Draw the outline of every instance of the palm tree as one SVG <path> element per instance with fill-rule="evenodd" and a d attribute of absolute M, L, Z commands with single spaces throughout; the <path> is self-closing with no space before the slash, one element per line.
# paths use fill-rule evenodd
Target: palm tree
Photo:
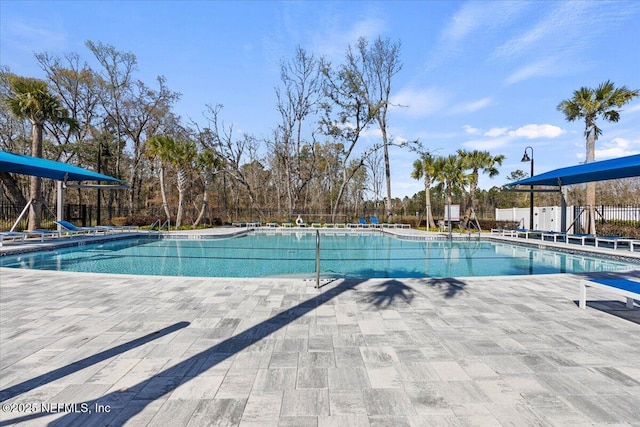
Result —
<path fill-rule="evenodd" d="M 76 120 L 68 117 L 68 113 L 62 106 L 59 100 L 49 92 L 46 82 L 41 80 L 13 75 L 9 78 L 11 94 L 6 98 L 6 102 L 12 114 L 17 118 L 23 120 L 29 120 L 32 126 L 32 139 L 31 156 L 43 158 L 43 135 L 45 123 L 60 124 L 67 124 L 72 131 L 78 128 Z M 33 230 L 40 227 L 41 220 L 42 190 L 42 177 L 32 176 L 30 180 L 30 198 L 33 202 L 30 207 L 28 229 Z"/>
<path fill-rule="evenodd" d="M 431 207 L 431 198 L 430 191 L 431 181 L 435 171 L 435 158 L 428 152 L 423 152 L 418 160 L 413 163 L 413 170 L 410 177 L 417 180 L 423 178 L 424 178 L 425 193 L 425 206 L 426 224 L 427 228 L 435 227 L 435 222 L 433 218 Z"/>
<path fill-rule="evenodd" d="M 434 174 L 433 178 L 438 182 L 437 190 L 446 193 L 447 205 L 451 205 L 452 197 L 452 193 L 462 193 L 469 180 L 469 176 L 465 173 L 465 169 L 462 157 L 455 155 L 450 155 L 446 157 L 438 157 L 435 162 L 434 167 Z M 445 217 L 449 217 L 448 216 L 445 212 Z"/>
<path fill-rule="evenodd" d="M 586 151 L 586 162 L 591 162 L 595 160 L 595 142 L 603 132 L 596 124 L 596 119 L 601 118 L 609 122 L 618 122 L 620 117 L 620 108 L 634 98 L 640 95 L 640 90 L 630 90 L 625 85 L 617 89 L 612 81 L 607 81 L 594 88 L 582 87 L 574 92 L 572 98 L 563 100 L 557 107 L 559 111 L 563 112 L 567 121 L 574 121 L 578 119 L 584 119 L 585 123 Z M 588 233 L 595 234 L 595 183 L 591 182 L 587 184 L 586 202 L 588 209 Z"/>
<path fill-rule="evenodd" d="M 467 223 L 471 218 L 471 213 L 475 211 L 475 193 L 477 188 L 480 172 L 487 174 L 492 178 L 498 175 L 499 171 L 495 165 L 501 166 L 505 156 L 503 155 L 492 156 L 490 152 L 477 150 L 467 151 L 460 149 L 457 152 L 462 159 L 464 168 L 472 171 L 469 177 L 469 201 L 467 204 L 463 226 L 466 227 Z"/>
<path fill-rule="evenodd" d="M 197 156 L 196 144 L 192 141 L 179 141 L 174 144 L 170 161 L 177 169 L 177 186 L 179 195 L 178 202 L 178 209 L 176 217 L 176 227 L 180 227 L 182 222 L 184 196 L 188 182 L 187 168 L 193 163 Z"/>
<path fill-rule="evenodd" d="M 208 203 L 209 205 L 208 194 L 210 185 L 213 180 L 214 176 L 220 172 L 224 165 L 222 160 L 214 150 L 206 148 L 199 153 L 196 160 L 197 168 L 201 173 L 203 182 L 203 194 L 202 207 L 197 218 L 194 223 L 194 227 L 198 226 L 208 213 Z"/>
<path fill-rule="evenodd" d="M 167 201 L 165 185 L 164 181 L 167 165 L 170 164 L 177 168 L 177 186 L 179 195 L 178 202 L 178 208 L 175 227 L 180 227 L 182 220 L 184 198 L 184 194 L 188 183 L 188 177 L 186 169 L 196 159 L 197 153 L 195 143 L 191 141 L 177 141 L 172 137 L 164 135 L 155 135 L 147 141 L 147 150 L 146 155 L 150 158 L 159 160 L 160 164 L 159 173 L 162 201 L 167 219 L 170 219 L 170 212 Z"/>
<path fill-rule="evenodd" d="M 166 165 L 171 160 L 172 150 L 176 140 L 168 136 L 162 135 L 157 135 L 152 137 L 147 141 L 146 148 L 146 154 L 148 158 L 155 159 L 159 162 L 159 172 L 160 188 L 164 211 L 169 221 L 171 217 L 167 199 L 165 185 L 164 181 L 165 177 Z"/>

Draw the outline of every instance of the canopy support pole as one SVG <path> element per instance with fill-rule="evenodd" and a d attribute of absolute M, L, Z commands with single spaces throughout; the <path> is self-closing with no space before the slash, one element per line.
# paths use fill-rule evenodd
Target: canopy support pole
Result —
<path fill-rule="evenodd" d="M 57 222 L 62 221 L 64 218 L 63 214 L 64 208 L 64 196 L 63 181 L 57 181 L 57 206 L 56 211 L 57 215 Z M 62 231 L 62 227 L 59 223 L 57 226 L 58 231 Z"/>
<path fill-rule="evenodd" d="M 563 187 L 561 183 L 561 179 L 558 179 L 558 184 L 560 188 L 561 208 L 561 232 L 566 234 L 567 230 L 567 191 L 566 187 Z"/>

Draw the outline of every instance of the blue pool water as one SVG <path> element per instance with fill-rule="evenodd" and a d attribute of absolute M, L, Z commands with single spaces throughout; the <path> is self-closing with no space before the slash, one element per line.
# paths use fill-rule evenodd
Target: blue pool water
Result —
<path fill-rule="evenodd" d="M 224 239 L 156 239 L 136 238 L 47 251 L 0 257 L 0 266 L 7 267 L 67 271 L 176 276 L 237 277 L 293 276 L 314 277 L 316 235 L 303 233 L 274 235 L 256 234 Z M 321 239 L 320 262 L 322 276 L 385 278 L 480 276 L 575 273 L 637 269 L 638 265 L 578 255 L 547 251 L 488 241 L 427 241 L 407 240 L 378 235 L 323 235 Z"/>

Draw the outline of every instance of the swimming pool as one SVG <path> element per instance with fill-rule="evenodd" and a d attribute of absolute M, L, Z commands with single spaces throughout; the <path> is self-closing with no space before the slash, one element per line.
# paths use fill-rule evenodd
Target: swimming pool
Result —
<path fill-rule="evenodd" d="M 311 233 L 299 233 L 267 235 L 256 233 L 230 238 L 202 239 L 182 239 L 132 238 L 38 252 L 0 257 L 0 267 L 7 267 L 65 271 L 175 276 L 218 277 L 315 277 L 316 235 Z M 401 239 L 377 234 L 327 235 L 322 235 L 320 247 L 320 269 L 323 276 L 339 277 L 396 278 L 482 276 L 576 273 L 637 269 L 639 265 L 593 257 L 538 249 L 489 241 L 433 241 Z"/>

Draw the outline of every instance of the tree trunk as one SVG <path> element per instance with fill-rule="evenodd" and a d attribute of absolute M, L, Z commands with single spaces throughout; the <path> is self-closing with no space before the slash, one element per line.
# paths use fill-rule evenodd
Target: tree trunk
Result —
<path fill-rule="evenodd" d="M 184 168 L 180 167 L 178 171 L 177 177 L 178 191 L 179 195 L 178 202 L 178 209 L 176 219 L 176 229 L 182 225 L 183 207 L 184 199 L 184 195 L 187 185 L 188 177 L 187 179 L 187 174 Z"/>
<path fill-rule="evenodd" d="M 6 172 L 0 172 L 0 178 L 2 181 L 2 185 L 7 196 L 10 202 L 14 204 L 17 208 L 22 208 L 26 206 L 27 202 L 17 182 L 13 176 Z"/>
<path fill-rule="evenodd" d="M 41 223 L 42 205 L 42 181 L 41 177 L 35 176 L 30 176 L 30 199 L 36 201 L 31 204 L 29 212 L 28 230 L 32 231 L 40 227 Z M 32 125 L 32 150 L 31 155 L 34 157 L 42 158 L 43 152 L 42 144 L 43 134 L 43 124 L 34 122 Z"/>
<path fill-rule="evenodd" d="M 165 173 L 164 166 L 160 166 L 160 187 L 162 200 L 163 204 L 163 208 L 165 212 L 168 221 L 169 219 L 170 221 L 170 212 L 167 200 L 165 186 L 164 181 L 164 177 Z"/>
<path fill-rule="evenodd" d="M 424 183 L 425 187 L 425 210 L 426 220 L 425 224 L 427 228 L 435 228 L 435 223 L 432 212 L 431 208 L 430 199 L 430 176 L 425 172 L 425 179 Z"/>
<path fill-rule="evenodd" d="M 208 199 L 208 195 L 209 179 L 205 179 L 204 182 L 204 188 L 203 195 L 202 208 L 197 218 L 193 224 L 195 228 L 199 225 L 203 218 L 205 218 L 208 212 L 208 207 L 209 203 Z"/>
<path fill-rule="evenodd" d="M 596 186 L 595 182 L 588 182 L 586 186 L 587 222 L 587 234 L 596 234 L 595 219 L 596 191 Z M 587 134 L 586 149 L 586 163 L 593 162 L 595 159 L 595 128 L 592 126 Z"/>
<path fill-rule="evenodd" d="M 383 142 L 383 147 L 385 167 L 385 174 L 386 184 L 387 200 L 386 204 L 387 212 L 387 221 L 391 223 L 392 217 L 391 183 L 390 166 L 390 162 L 389 155 L 387 134 L 386 129 L 386 123 L 384 123 L 384 128 L 381 123 L 382 136 Z"/>

